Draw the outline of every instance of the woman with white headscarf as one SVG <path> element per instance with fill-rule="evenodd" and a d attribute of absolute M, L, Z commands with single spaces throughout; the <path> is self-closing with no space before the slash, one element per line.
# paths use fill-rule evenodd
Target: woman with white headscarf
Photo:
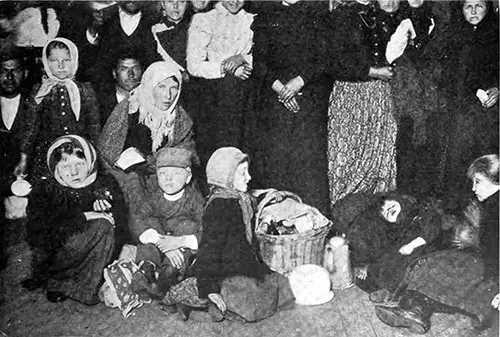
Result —
<path fill-rule="evenodd" d="M 68 298 L 89 305 L 100 303 L 97 293 L 102 281 L 103 271 L 106 265 L 117 257 L 122 244 L 127 242 L 126 211 L 124 201 L 118 185 L 112 177 L 97 171 L 97 153 L 89 141 L 77 135 L 68 135 L 57 138 L 50 146 L 46 155 L 46 164 L 52 176 L 35 186 L 30 196 L 28 214 L 29 223 L 27 240 L 33 252 L 32 277 L 23 282 L 23 286 L 30 291 L 42 287 L 46 287 L 48 300 L 52 302 L 60 302 Z"/>
<path fill-rule="evenodd" d="M 193 122 L 182 107 L 178 104 L 182 83 L 182 76 L 177 66 L 173 63 L 161 61 L 150 65 L 144 73 L 140 85 L 132 91 L 130 98 L 121 102 L 115 107 L 103 128 L 98 144 L 99 152 L 110 171 L 117 179 L 125 195 L 128 205 L 136 204 L 133 200 L 140 200 L 143 193 L 139 176 L 143 176 L 155 173 L 154 155 L 161 147 L 178 147 L 185 148 L 191 151 L 197 164 L 192 127 Z M 117 165 L 117 161 L 126 149 L 134 148 L 147 159 L 145 164 L 135 165 L 124 170 Z"/>
<path fill-rule="evenodd" d="M 96 95 L 90 83 L 81 83 L 75 80 L 75 76 L 78 69 L 78 50 L 75 44 L 66 38 L 55 38 L 47 43 L 43 49 L 42 60 L 46 75 L 43 79 L 41 84 L 35 86 L 32 94 L 37 104 L 37 116 L 35 132 L 35 154 L 33 169 L 35 178 L 49 178 L 49 173 L 44 162 L 46 152 L 52 141 L 61 136 L 71 134 L 79 135 L 92 141 L 96 141 L 100 131 L 99 107 Z"/>

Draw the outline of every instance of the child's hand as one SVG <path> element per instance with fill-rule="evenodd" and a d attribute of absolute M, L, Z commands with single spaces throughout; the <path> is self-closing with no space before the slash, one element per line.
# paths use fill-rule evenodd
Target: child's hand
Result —
<path fill-rule="evenodd" d="M 103 212 L 89 211 L 91 212 L 85 212 L 83 213 L 86 218 L 86 220 L 100 219 L 101 218 L 107 220 L 115 227 L 115 221 L 112 214 Z"/>
<path fill-rule="evenodd" d="M 497 294 L 492 301 L 491 304 L 495 309 L 499 309 L 500 310 L 499 306 L 500 302 L 500 294 Z"/>
<path fill-rule="evenodd" d="M 403 255 L 409 255 L 413 253 L 414 247 L 410 244 L 406 244 L 399 249 L 399 253 Z"/>
<path fill-rule="evenodd" d="M 113 206 L 108 201 L 103 199 L 99 199 L 99 200 L 94 201 L 93 206 L 94 211 L 99 212 L 104 212 L 110 209 Z"/>
<path fill-rule="evenodd" d="M 173 266 L 177 269 L 181 269 L 184 263 L 184 256 L 181 251 L 182 250 L 178 249 L 167 251 L 163 251 L 161 247 L 161 242 L 160 244 L 159 242 L 158 247 L 165 255 L 169 260 L 172 266 Z"/>
<path fill-rule="evenodd" d="M 487 101 L 483 103 L 483 106 L 487 108 L 491 107 L 497 103 L 499 95 L 499 89 L 495 87 L 491 88 L 489 88 L 486 92 L 488 96 L 488 97 Z"/>
<path fill-rule="evenodd" d="M 219 310 L 223 313 L 226 311 L 226 305 L 223 299 L 222 295 L 221 295 L 217 293 L 210 293 L 208 296 L 209 300 L 217 306 Z"/>
<path fill-rule="evenodd" d="M 242 80 L 246 80 L 250 77 L 252 70 L 252 69 L 249 65 L 245 64 L 243 64 L 236 69 L 234 73 L 234 76 Z"/>

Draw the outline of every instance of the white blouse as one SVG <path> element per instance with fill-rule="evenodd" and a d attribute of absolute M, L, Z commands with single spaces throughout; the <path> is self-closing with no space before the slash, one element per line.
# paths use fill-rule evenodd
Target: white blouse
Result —
<path fill-rule="evenodd" d="M 214 9 L 205 13 L 199 13 L 194 15 L 188 32 L 187 55 L 187 69 L 190 74 L 194 76 L 210 79 L 220 78 L 224 76 L 221 66 L 222 61 L 234 55 L 241 54 L 245 59 L 247 63 L 251 66 L 253 61 L 251 53 L 253 38 L 253 32 L 250 28 L 254 15 L 249 13 L 242 9 L 236 14 L 232 14 L 223 7 L 222 3 L 217 3 Z"/>

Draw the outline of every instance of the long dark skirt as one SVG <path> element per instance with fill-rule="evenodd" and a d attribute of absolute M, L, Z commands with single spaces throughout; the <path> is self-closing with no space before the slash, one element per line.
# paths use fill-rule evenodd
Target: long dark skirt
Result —
<path fill-rule="evenodd" d="M 299 195 L 305 203 L 315 207 L 327 217 L 330 213 L 330 206 L 328 184 L 327 141 L 328 88 L 322 85 L 314 85 L 305 88 L 302 96 L 296 96 L 301 110 L 297 113 L 290 112 L 278 100 L 276 94 L 266 92 L 266 96 L 257 98 L 260 102 L 257 114 L 257 121 L 253 128 L 253 157 L 251 174 L 256 188 L 273 188 L 290 191 Z"/>
<path fill-rule="evenodd" d="M 244 321 L 249 322 L 253 322 L 261 320 L 271 316 L 279 310 L 284 310 L 292 308 L 295 303 L 295 299 L 288 278 L 278 273 L 273 272 L 260 280 L 245 276 L 235 276 L 226 278 L 222 283 L 221 288 L 221 293 L 228 311 Z M 177 285 L 171 288 L 163 300 L 164 304 L 170 305 L 178 303 L 186 304 L 195 307 L 201 307 L 208 306 L 209 302 L 205 299 L 201 299 L 198 295 L 197 279 L 194 276 L 186 279 Z"/>
<path fill-rule="evenodd" d="M 250 88 L 250 83 L 231 76 L 226 76 L 220 79 L 198 79 L 191 89 L 190 99 L 195 99 L 200 102 L 196 104 L 189 103 L 188 106 L 199 111 L 191 111 L 190 113 L 194 118 L 197 150 L 203 168 L 212 154 L 216 149 L 226 146 L 230 146 L 242 148 L 244 131 L 244 117 L 247 111 Z M 196 92 L 198 97 L 193 97 Z"/>
<path fill-rule="evenodd" d="M 63 293 L 72 299 L 82 303 L 91 305 L 99 302 L 97 294 L 103 279 L 103 270 L 111 261 L 115 243 L 114 232 L 113 226 L 109 221 L 102 219 L 88 220 L 88 227 L 82 232 L 70 236 L 60 248 L 58 248 L 48 270 L 49 274 L 49 278 L 47 288 L 48 291 L 57 291 Z"/>

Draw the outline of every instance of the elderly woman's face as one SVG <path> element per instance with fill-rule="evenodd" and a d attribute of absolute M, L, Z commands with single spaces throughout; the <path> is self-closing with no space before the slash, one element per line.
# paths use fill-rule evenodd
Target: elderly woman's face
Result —
<path fill-rule="evenodd" d="M 89 167 L 86 160 L 77 156 L 78 155 L 72 154 L 70 155 L 64 154 L 59 162 L 57 163 L 56 168 L 60 177 L 69 187 L 76 188 L 80 188 L 84 183 L 88 176 Z"/>
<path fill-rule="evenodd" d="M 380 9 L 388 13 L 395 13 L 399 8 L 399 0 L 377 0 L 379 5 Z"/>
<path fill-rule="evenodd" d="M 478 200 L 482 202 L 498 191 L 500 190 L 500 185 L 497 184 L 489 179 L 484 175 L 480 173 L 475 173 L 472 180 L 473 184 L 472 190 L 475 194 Z"/>
<path fill-rule="evenodd" d="M 179 85 L 173 76 L 163 80 L 157 84 L 153 90 L 154 106 L 161 110 L 165 111 L 169 109 L 174 102 L 178 94 L 179 90 Z"/>
<path fill-rule="evenodd" d="M 487 5 L 485 0 L 466 0 L 463 5 L 462 10 L 464 17 L 466 21 L 473 25 L 477 25 L 483 20 L 487 13 Z"/>
<path fill-rule="evenodd" d="M 400 203 L 394 200 L 385 200 L 381 208 L 381 214 L 383 218 L 387 221 L 391 223 L 395 223 L 401 211 L 401 207 Z"/>

